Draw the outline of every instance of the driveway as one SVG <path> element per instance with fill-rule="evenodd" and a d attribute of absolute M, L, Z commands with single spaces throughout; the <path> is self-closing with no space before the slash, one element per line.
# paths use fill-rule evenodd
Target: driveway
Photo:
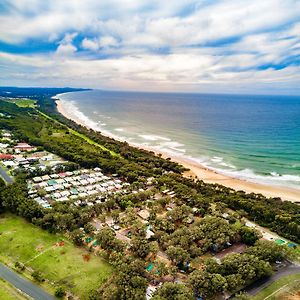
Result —
<path fill-rule="evenodd" d="M 41 288 L 28 280 L 27 280 L 23 278 L 15 272 L 10 269 L 4 265 L 0 263 L 0 277 L 7 281 L 8 282 L 16 288 L 20 290 L 27 295 L 32 298 L 36 300 L 54 300 L 55 298 L 46 292 Z"/>

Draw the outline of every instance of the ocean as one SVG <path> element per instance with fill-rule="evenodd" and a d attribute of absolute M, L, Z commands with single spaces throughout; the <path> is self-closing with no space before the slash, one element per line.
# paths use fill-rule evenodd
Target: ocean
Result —
<path fill-rule="evenodd" d="M 224 95 L 216 94 L 145 93 L 137 92 L 125 92 L 92 90 L 88 91 L 65 93 L 57 96 L 61 101 L 63 107 L 70 115 L 96 130 L 112 135 L 117 138 L 139 145 L 149 146 L 156 150 L 187 159 L 226 175 L 258 183 L 300 189 L 300 97 L 292 96 Z"/>

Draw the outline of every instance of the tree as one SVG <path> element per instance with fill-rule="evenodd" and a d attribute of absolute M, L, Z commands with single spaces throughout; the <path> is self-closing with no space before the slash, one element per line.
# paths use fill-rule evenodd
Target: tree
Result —
<path fill-rule="evenodd" d="M 231 274 L 225 277 L 227 282 L 228 287 L 228 291 L 233 292 L 237 291 L 238 290 L 245 285 L 245 281 L 243 280 L 241 275 L 239 274 Z"/>
<path fill-rule="evenodd" d="M 217 294 L 222 292 L 227 289 L 227 282 L 226 280 L 221 274 L 215 273 L 212 274 L 205 271 L 194 270 L 190 275 L 188 279 L 188 282 L 194 291 L 197 296 L 208 297 L 210 297 Z"/>
<path fill-rule="evenodd" d="M 120 252 L 124 251 L 125 247 L 124 243 L 117 239 L 115 238 L 116 234 L 112 229 L 108 227 L 103 227 L 96 236 L 97 241 L 101 247 L 105 250 L 110 251 L 114 250 L 115 251 Z"/>
<path fill-rule="evenodd" d="M 133 253 L 133 254 L 137 256 L 137 257 L 144 258 L 150 253 L 151 247 L 150 249 L 150 244 L 147 239 L 140 237 L 133 237 L 131 241 L 131 244 L 130 249 Z"/>
<path fill-rule="evenodd" d="M 45 281 L 45 280 L 42 275 L 40 271 L 33 271 L 31 275 L 37 282 L 41 282 Z"/>
<path fill-rule="evenodd" d="M 166 253 L 167 255 L 174 264 L 175 265 L 183 264 L 189 261 L 190 260 L 190 256 L 188 252 L 180 247 L 171 246 L 167 248 Z"/>
<path fill-rule="evenodd" d="M 239 229 L 239 233 L 241 237 L 242 242 L 243 242 L 248 245 L 254 245 L 255 243 L 261 236 L 260 232 L 255 229 L 247 227 L 248 226 L 243 226 Z"/>
<path fill-rule="evenodd" d="M 177 206 L 172 210 L 167 213 L 167 217 L 171 219 L 172 222 L 181 222 L 185 219 L 187 219 L 192 212 L 192 208 L 184 204 L 185 205 Z"/>
<path fill-rule="evenodd" d="M 290 255 L 291 251 L 286 247 L 281 245 L 277 245 L 277 244 L 271 241 L 259 241 L 252 247 L 250 247 L 246 249 L 245 253 L 251 254 L 252 255 L 262 260 L 272 263 L 278 260 L 280 261 Z"/>
<path fill-rule="evenodd" d="M 155 300 L 192 300 L 194 299 L 192 290 L 187 287 L 187 286 L 183 284 L 173 283 L 164 283 L 155 293 L 152 299 Z"/>
<path fill-rule="evenodd" d="M 77 229 L 71 232 L 71 237 L 73 241 L 76 246 L 82 246 L 83 244 L 83 240 L 82 240 L 84 235 L 82 231 L 79 229 Z"/>
<path fill-rule="evenodd" d="M 65 291 L 62 287 L 58 287 L 55 291 L 55 296 L 59 298 L 63 298 L 65 295 Z"/>
<path fill-rule="evenodd" d="M 232 274 L 240 274 L 242 279 L 247 284 L 255 280 L 272 275 L 272 269 L 268 261 L 261 260 L 256 256 L 245 253 L 242 254 L 230 254 L 225 257 L 222 262 L 221 269 L 221 273 L 226 276 Z"/>
<path fill-rule="evenodd" d="M 86 223 L 84 226 L 84 230 L 87 234 L 92 233 L 97 229 L 90 223 Z"/>
<path fill-rule="evenodd" d="M 119 266 L 118 270 L 118 274 L 115 282 L 117 286 L 117 291 L 116 295 L 118 300 L 139 300 L 145 298 L 146 290 L 148 283 L 147 279 L 145 277 L 145 266 L 144 262 L 138 259 L 133 260 L 125 257 Z"/>

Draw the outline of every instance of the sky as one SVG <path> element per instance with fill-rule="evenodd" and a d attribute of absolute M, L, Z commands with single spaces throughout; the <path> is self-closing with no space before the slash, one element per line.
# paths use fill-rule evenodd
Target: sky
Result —
<path fill-rule="evenodd" d="M 65 86 L 120 90 L 192 92 L 274 94 L 293 94 L 300 95 L 300 0 L 282 0 L 198 0 L 66 0 L 0 0 L 0 86 L 44 86 L 61 87 Z"/>

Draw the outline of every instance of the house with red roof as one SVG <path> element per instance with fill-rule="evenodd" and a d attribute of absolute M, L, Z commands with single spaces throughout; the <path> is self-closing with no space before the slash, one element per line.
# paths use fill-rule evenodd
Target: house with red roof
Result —
<path fill-rule="evenodd" d="M 6 154 L 0 153 L 0 160 L 4 160 L 2 161 L 6 160 L 10 160 L 14 159 L 14 156 L 10 154 Z"/>

